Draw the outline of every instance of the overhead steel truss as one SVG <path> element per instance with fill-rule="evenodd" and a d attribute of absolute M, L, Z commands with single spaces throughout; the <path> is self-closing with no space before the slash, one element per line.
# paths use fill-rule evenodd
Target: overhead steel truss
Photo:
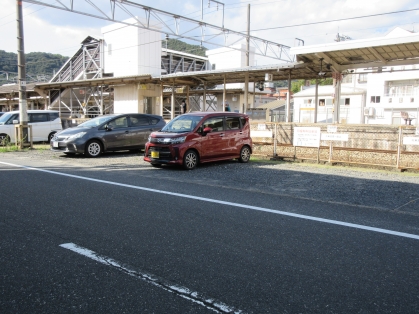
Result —
<path fill-rule="evenodd" d="M 42 0 L 21 0 L 24 2 L 35 4 L 71 12 L 108 21 L 115 22 L 148 30 L 155 31 L 181 38 L 222 47 L 227 47 L 234 50 L 242 51 L 242 49 L 233 47 L 234 44 L 249 39 L 255 48 L 255 54 L 258 55 L 287 62 L 291 62 L 295 59 L 290 53 L 290 47 L 277 43 L 229 29 L 212 24 L 157 9 L 130 1 L 124 0 L 109 0 L 110 6 L 96 4 L 91 0 L 56 0 L 56 5 L 43 2 Z M 87 12 L 87 10 L 75 10 L 75 2 L 81 3 L 82 2 L 89 4 L 93 13 Z M 134 22 L 131 23 L 117 17 L 122 14 L 132 18 Z M 190 32 L 200 29 L 200 36 L 194 36 Z M 219 38 L 224 38 L 224 44 L 220 43 Z M 159 23 L 157 25 L 153 24 L 155 20 Z M 140 19 L 138 16 L 144 16 Z"/>

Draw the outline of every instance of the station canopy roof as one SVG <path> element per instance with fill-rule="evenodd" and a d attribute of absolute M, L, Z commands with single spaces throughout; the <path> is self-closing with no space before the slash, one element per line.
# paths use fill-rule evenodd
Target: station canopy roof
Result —
<path fill-rule="evenodd" d="M 272 74 L 273 81 L 293 79 L 311 79 L 320 78 L 318 73 L 323 72 L 323 77 L 332 77 L 333 72 L 344 72 L 353 69 L 363 69 L 372 71 L 372 68 L 378 68 L 384 71 L 388 67 L 402 65 L 419 64 L 419 33 L 413 33 L 400 28 L 396 28 L 386 36 L 369 39 L 352 40 L 309 46 L 292 47 L 290 52 L 296 56 L 296 62 L 262 66 L 253 66 L 244 68 L 187 72 L 181 72 L 159 76 L 143 75 L 119 77 L 108 77 L 76 81 L 44 83 L 36 85 L 36 90 L 47 90 L 71 87 L 78 88 L 93 86 L 131 84 L 162 84 L 166 86 L 186 86 L 196 87 L 205 85 L 209 89 L 224 83 L 244 83 L 246 74 L 249 73 L 249 82 L 257 82 L 264 81 L 267 73 Z"/>
<path fill-rule="evenodd" d="M 312 64 L 312 68 L 319 72 L 322 64 L 322 72 L 326 72 L 326 75 L 330 71 L 342 72 L 353 69 L 383 68 L 404 65 L 419 64 L 419 33 L 413 33 L 400 28 L 396 28 L 385 36 L 358 40 L 349 40 L 333 43 L 329 43 L 318 45 L 295 47 L 291 48 L 291 53 L 296 55 L 296 60 L 304 62 L 304 64 Z"/>

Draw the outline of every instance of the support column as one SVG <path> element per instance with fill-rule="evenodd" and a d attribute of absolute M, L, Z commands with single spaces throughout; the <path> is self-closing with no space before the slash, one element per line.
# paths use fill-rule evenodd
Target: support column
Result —
<path fill-rule="evenodd" d="M 159 112 L 160 116 L 164 117 L 163 116 L 164 100 L 163 96 L 163 93 L 164 87 L 162 82 L 161 84 L 160 99 L 160 105 Z"/>
<path fill-rule="evenodd" d="M 186 106 L 187 112 L 190 112 L 191 111 L 190 98 L 189 99 L 190 95 L 190 88 L 188 84 L 187 89 L 187 99 Z"/>
<path fill-rule="evenodd" d="M 318 89 L 319 81 L 320 80 L 316 79 L 315 91 L 315 95 L 314 112 L 314 123 L 317 123 L 318 107 Z"/>
<path fill-rule="evenodd" d="M 342 77 L 341 73 L 335 72 L 333 74 L 334 81 L 333 79 L 334 87 L 334 104 L 333 123 L 340 123 L 340 103 L 341 87 L 341 83 Z"/>
<path fill-rule="evenodd" d="M 222 111 L 225 112 L 226 100 L 226 76 L 224 73 L 224 77 L 223 92 L 223 96 Z"/>
<path fill-rule="evenodd" d="M 288 88 L 286 104 L 286 122 L 290 122 L 290 102 L 291 96 L 290 98 L 291 86 L 291 71 L 289 71 L 288 76 Z"/>
<path fill-rule="evenodd" d="M 174 119 L 175 115 L 175 91 L 174 82 L 172 86 L 171 104 L 171 119 Z"/>
<path fill-rule="evenodd" d="M 245 79 L 244 94 L 245 92 L 244 99 L 244 104 L 243 113 L 245 113 L 248 105 L 248 94 L 249 78 L 249 74 L 247 71 L 245 74 Z"/>
<path fill-rule="evenodd" d="M 203 101 L 203 105 L 201 110 L 204 112 L 206 111 L 206 86 L 204 83 L 204 88 Z"/>

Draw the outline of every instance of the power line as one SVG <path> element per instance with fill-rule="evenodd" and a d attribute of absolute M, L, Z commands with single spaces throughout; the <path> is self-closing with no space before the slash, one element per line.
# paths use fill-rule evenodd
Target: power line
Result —
<path fill-rule="evenodd" d="M 346 18 L 338 19 L 323 21 L 307 23 L 292 25 L 283 26 L 267 28 L 261 29 L 251 30 L 252 32 L 276 29 L 289 28 L 295 27 L 312 25 L 328 23 L 342 21 L 358 19 L 381 16 L 386 15 L 402 13 L 415 11 L 419 10 L 419 8 L 415 8 L 415 9 L 396 11 L 391 12 L 374 14 L 361 16 Z"/>

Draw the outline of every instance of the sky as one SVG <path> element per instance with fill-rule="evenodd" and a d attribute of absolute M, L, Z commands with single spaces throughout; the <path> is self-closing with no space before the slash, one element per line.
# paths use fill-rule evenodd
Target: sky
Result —
<path fill-rule="evenodd" d="M 295 37 L 303 40 L 305 46 L 326 43 L 333 43 L 338 33 L 354 39 L 362 39 L 383 36 L 396 27 L 401 27 L 410 31 L 419 31 L 419 3 L 415 0 L 384 1 L 380 0 L 301 0 L 297 1 L 285 0 L 221 0 L 224 4 L 224 24 L 225 28 L 241 32 L 247 31 L 247 8 L 250 3 L 250 23 L 251 35 L 291 47 L 296 45 Z M 72 56 L 86 37 L 102 38 L 101 28 L 112 23 L 107 21 L 31 3 L 23 2 L 23 16 L 25 43 L 25 52 L 44 52 Z M 197 20 L 201 20 L 201 3 L 203 3 L 203 22 L 222 27 L 222 5 L 217 9 L 216 3 L 206 0 L 142 0 L 130 0 L 137 3 Z M 9 52 L 17 52 L 16 0 L 0 0 L 1 9 L 0 18 L 0 49 Z M 73 0 L 75 10 L 99 15 L 100 13 L 84 0 Z M 95 5 L 106 13 L 110 12 L 110 0 L 92 0 Z M 130 16 L 118 8 L 116 17 L 122 20 Z M 38 0 L 45 3 L 60 5 L 56 0 Z M 139 15 L 144 11 L 132 9 L 132 14 Z M 190 35 L 200 39 L 200 33 L 196 31 Z M 212 49 L 220 47 L 202 43 L 206 47 Z M 70 0 L 59 0 L 66 5 L 70 6 Z M 193 44 L 199 44 L 199 41 L 186 41 Z M 206 37 L 210 34 L 211 30 L 206 30 Z M 225 43 L 220 39 L 220 45 Z"/>

